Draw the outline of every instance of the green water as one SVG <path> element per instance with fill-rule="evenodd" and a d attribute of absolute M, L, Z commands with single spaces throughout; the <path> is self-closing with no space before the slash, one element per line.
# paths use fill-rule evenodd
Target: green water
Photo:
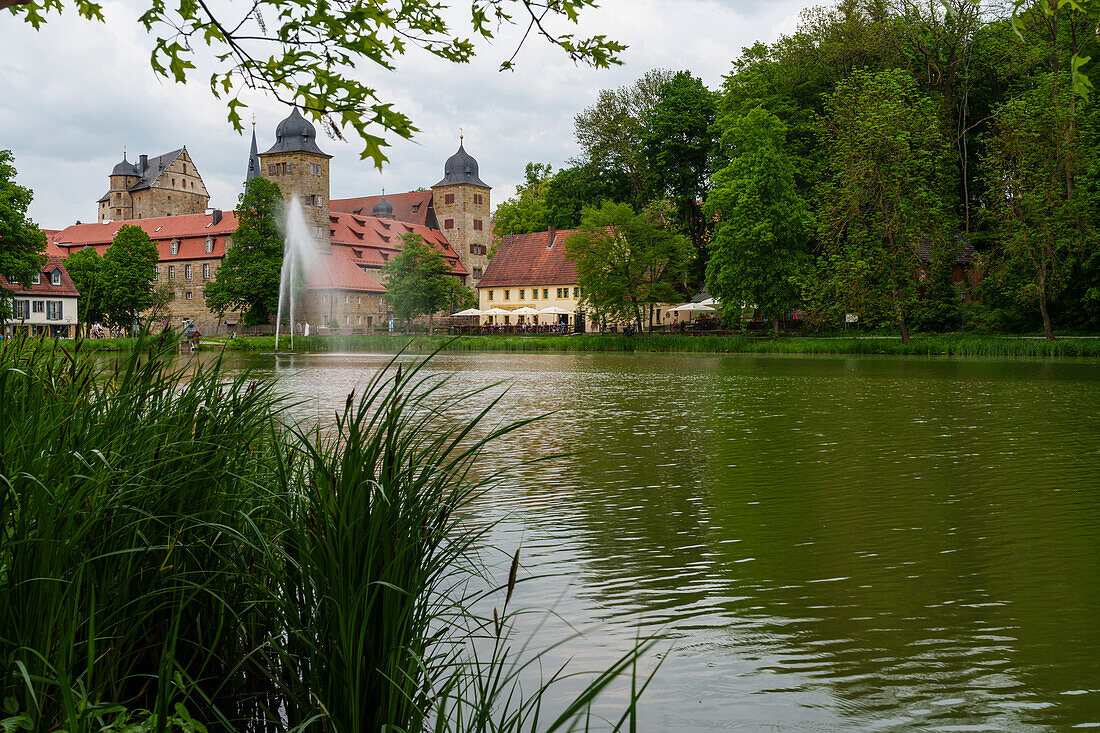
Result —
<path fill-rule="evenodd" d="M 523 468 L 478 505 L 479 518 L 499 522 L 491 538 L 506 552 L 521 544 L 527 572 L 552 575 L 520 586 L 519 603 L 552 608 L 587 635 L 567 650 L 587 667 L 606 662 L 640 633 L 664 632 L 661 670 L 643 702 L 641 730 L 1056 730 L 1100 726 L 1100 362 L 958 361 L 900 358 L 709 357 L 581 355 L 445 354 L 430 368 L 451 374 L 453 390 L 506 380 L 510 386 L 497 413 L 504 420 L 553 413 L 500 443 L 486 458 L 487 467 L 564 452 L 570 456 Z M 311 399 L 300 410 L 324 417 L 389 358 L 359 354 L 231 358 L 282 377 L 286 388 Z M 566 626 L 554 621 L 536 638 L 549 642 Z M 469 402 L 469 415 L 489 400 L 488 393 Z"/>

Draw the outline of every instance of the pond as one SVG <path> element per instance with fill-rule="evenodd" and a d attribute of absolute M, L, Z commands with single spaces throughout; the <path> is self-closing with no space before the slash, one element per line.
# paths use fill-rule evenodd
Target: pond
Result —
<path fill-rule="evenodd" d="M 525 571 L 539 577 L 518 590 L 518 603 L 557 611 L 553 634 L 569 625 L 585 630 L 584 643 L 570 651 L 585 668 L 607 663 L 640 634 L 662 633 L 660 669 L 641 706 L 641 730 L 1056 730 L 1100 724 L 1100 363 L 773 356 L 530 355 L 508 354 L 440 354 L 429 369 L 451 375 L 451 390 L 506 383 L 496 419 L 548 416 L 497 442 L 484 457 L 488 468 L 561 453 L 565 456 L 521 466 L 477 505 L 485 520 L 497 522 L 490 539 L 506 553 L 521 545 Z M 286 390 L 310 398 L 299 409 L 321 417 L 340 407 L 390 357 L 357 354 L 280 357 L 233 355 L 231 365 L 279 375 Z M 502 390 L 498 388 L 470 399 L 455 417 L 471 416 Z"/>

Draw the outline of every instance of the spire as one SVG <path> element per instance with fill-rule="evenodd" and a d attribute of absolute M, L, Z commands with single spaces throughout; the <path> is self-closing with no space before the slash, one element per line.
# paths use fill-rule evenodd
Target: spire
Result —
<path fill-rule="evenodd" d="M 253 125 L 250 156 L 249 158 L 248 171 L 246 177 L 246 182 L 260 175 L 261 165 L 258 152 L 255 129 L 255 119 L 253 115 L 252 125 Z"/>

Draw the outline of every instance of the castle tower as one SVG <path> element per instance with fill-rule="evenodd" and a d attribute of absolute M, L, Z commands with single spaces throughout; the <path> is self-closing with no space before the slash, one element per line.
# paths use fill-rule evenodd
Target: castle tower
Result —
<path fill-rule="evenodd" d="M 133 220 L 133 200 L 130 191 L 141 180 L 138 167 L 128 161 L 124 152 L 124 159 L 114 166 L 109 176 L 109 191 L 99 202 L 99 222 Z"/>
<path fill-rule="evenodd" d="M 255 122 L 254 118 L 252 122 L 253 128 L 250 153 L 248 167 L 245 182 L 261 175 L 261 164 L 258 152 L 255 128 Z"/>
<path fill-rule="evenodd" d="M 470 275 L 467 285 L 475 288 L 488 263 L 488 253 L 490 246 L 490 187 L 479 178 L 478 162 L 465 151 L 460 135 L 460 146 L 457 152 L 446 161 L 444 179 L 432 186 L 434 211 L 444 234 Z"/>
<path fill-rule="evenodd" d="M 385 199 L 384 189 L 383 189 L 381 198 L 372 209 L 371 216 L 375 218 L 394 220 L 393 206 Z"/>
<path fill-rule="evenodd" d="M 305 214 L 305 218 L 318 245 L 323 251 L 330 247 L 329 208 L 329 161 L 331 157 L 320 150 L 316 143 L 316 131 L 313 125 L 294 108 L 290 115 L 276 126 L 276 143 L 260 157 L 260 174 L 278 184 L 286 200 L 297 194 Z"/>

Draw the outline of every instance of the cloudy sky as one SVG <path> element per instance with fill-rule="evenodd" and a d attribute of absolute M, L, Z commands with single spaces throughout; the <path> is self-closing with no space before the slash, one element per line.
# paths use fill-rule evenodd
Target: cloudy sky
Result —
<path fill-rule="evenodd" d="M 390 161 L 381 172 L 360 158 L 356 138 L 341 143 L 319 135 L 320 146 L 331 155 L 331 195 L 336 198 L 429 187 L 442 177 L 444 160 L 457 148 L 459 129 L 464 131 L 467 150 L 479 160 L 481 178 L 493 187 L 493 202 L 512 195 L 528 161 L 547 162 L 558 168 L 579 152 L 574 139 L 573 117 L 595 100 L 599 90 L 628 84 L 651 68 L 688 69 L 714 89 L 743 48 L 758 40 L 769 42 L 795 29 L 801 9 L 817 3 L 806 0 L 607 0 L 584 16 L 581 32 L 604 33 L 629 46 L 621 67 L 602 71 L 574 65 L 561 51 L 533 38 L 522 48 L 515 72 L 498 72 L 499 63 L 510 55 L 518 36 L 506 28 L 494 42 L 480 44 L 477 58 L 469 65 L 451 64 L 414 50 L 401 60 L 395 73 L 364 65 L 357 71 L 421 129 L 411 141 L 391 140 Z M 233 208 L 246 170 L 249 139 L 237 134 L 226 121 L 224 103 L 213 98 L 203 82 L 212 69 L 200 67 L 192 84 L 178 85 L 155 76 L 148 65 L 152 41 L 135 20 L 145 5 L 135 0 L 105 2 L 106 24 L 53 15 L 40 32 L 3 12 L 0 16 L 0 147 L 13 149 L 19 182 L 36 192 L 30 215 L 43 228 L 60 228 L 79 220 L 96 220 L 96 201 L 107 189 L 107 174 L 126 149 L 131 162 L 141 153 L 156 155 L 186 145 L 211 194 L 211 207 Z M 260 94 L 241 95 L 255 114 L 261 152 L 273 143 L 275 126 L 288 110 Z M 464 1 L 451 4 L 464 11 L 470 6 Z"/>

